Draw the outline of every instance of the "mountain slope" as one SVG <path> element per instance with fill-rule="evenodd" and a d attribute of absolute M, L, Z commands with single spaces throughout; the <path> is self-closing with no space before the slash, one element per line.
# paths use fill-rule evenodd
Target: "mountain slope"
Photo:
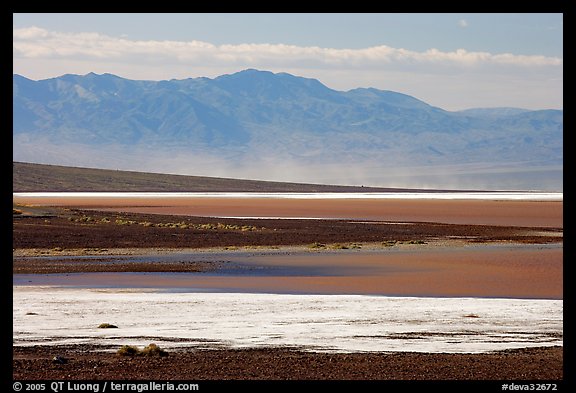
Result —
<path fill-rule="evenodd" d="M 195 78 L 155 82 L 128 80 L 109 74 L 66 75 L 36 82 L 17 75 L 13 77 L 14 159 L 22 161 L 156 171 L 160 168 L 165 171 L 189 174 L 329 183 L 368 184 L 398 186 L 453 188 L 446 180 L 447 176 L 463 179 L 482 178 L 482 183 L 461 184 L 466 188 L 493 187 L 521 187 L 530 176 L 524 176 L 520 183 L 514 181 L 517 173 L 536 170 L 535 188 L 541 172 L 553 171 L 556 185 L 543 186 L 557 188 L 563 160 L 563 112 L 558 110 L 530 111 L 511 108 L 480 109 L 455 112 L 446 111 L 404 94 L 370 88 L 359 88 L 344 92 L 333 90 L 316 80 L 280 73 L 251 70 L 213 78 Z M 443 184 L 425 184 L 421 181 L 440 181 L 444 176 Z M 417 183 L 405 183 L 407 178 L 418 179 Z"/>
<path fill-rule="evenodd" d="M 315 184 L 272 182 L 238 179 L 174 175 L 168 174 L 110 170 L 92 168 L 74 167 L 17 162 L 13 162 L 13 192 L 270 192 L 289 193 L 293 192 L 302 193 L 325 192 L 396 192 L 407 191 L 432 192 L 436 190 L 423 190 L 327 185 Z"/>

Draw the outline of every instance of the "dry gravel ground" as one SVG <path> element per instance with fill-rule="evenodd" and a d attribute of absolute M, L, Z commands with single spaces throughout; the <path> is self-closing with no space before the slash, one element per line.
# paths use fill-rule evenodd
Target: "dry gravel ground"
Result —
<path fill-rule="evenodd" d="M 173 216 L 156 214 L 122 213 L 56 208 L 52 208 L 49 216 L 14 215 L 13 226 L 13 249 L 140 248 L 144 247 L 191 248 L 298 245 L 363 242 L 413 241 L 418 242 L 442 239 L 465 239 L 476 242 L 505 241 L 536 243 L 563 242 L 562 228 L 552 228 L 424 223 L 391 223 L 342 220 L 284 220 L 264 219 L 260 220 Z"/>
<path fill-rule="evenodd" d="M 64 347 L 41 346 L 13 348 L 13 379 L 18 380 L 185 380 L 508 380 L 536 380 L 555 381 L 563 379 L 563 347 L 550 347 L 510 350 L 481 354 L 386 353 L 314 353 L 282 348 L 250 349 L 202 349 L 170 350 L 167 357 L 123 356 L 117 355 L 115 349 L 104 351 L 95 346 L 77 345 Z M 59 356 L 67 360 L 65 364 L 54 363 L 53 356 Z"/>

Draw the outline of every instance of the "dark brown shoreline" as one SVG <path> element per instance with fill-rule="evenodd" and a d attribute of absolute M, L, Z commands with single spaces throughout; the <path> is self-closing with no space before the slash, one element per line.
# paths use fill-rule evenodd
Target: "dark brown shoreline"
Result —
<path fill-rule="evenodd" d="M 273 219 L 233 219 L 152 214 L 108 212 L 89 210 L 58 208 L 39 208 L 41 214 L 25 214 L 32 209 L 24 207 L 24 214 L 13 216 L 13 249 L 124 248 L 152 248 L 156 247 L 175 248 L 195 248 L 265 246 L 281 246 L 359 242 L 422 241 L 442 239 L 465 239 L 471 242 L 510 241 L 524 243 L 557 243 L 563 241 L 562 228 L 445 224 L 428 222 L 396 223 L 376 221 Z"/>
<path fill-rule="evenodd" d="M 479 354 L 389 353 L 312 353 L 295 349 L 277 348 L 251 349 L 169 349 L 167 357 L 130 357 L 117 355 L 115 351 L 103 351 L 97 347 L 89 345 L 57 346 L 13 347 L 13 379 L 18 380 L 242 380 L 437 380 L 528 380 L 557 381 L 563 379 L 563 347 L 545 347 L 518 349 Z M 67 360 L 65 365 L 52 360 L 55 355 Z"/>

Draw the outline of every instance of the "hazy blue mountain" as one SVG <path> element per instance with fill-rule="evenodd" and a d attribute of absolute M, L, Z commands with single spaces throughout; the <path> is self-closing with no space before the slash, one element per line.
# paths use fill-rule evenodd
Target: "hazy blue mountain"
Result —
<path fill-rule="evenodd" d="M 164 165 L 171 171 L 191 174 L 260 176 L 282 180 L 324 181 L 318 178 L 302 179 L 314 171 L 303 168 L 320 168 L 326 180 L 361 181 L 390 185 L 381 179 L 397 176 L 426 176 L 426 168 L 438 168 L 436 172 L 464 176 L 475 173 L 489 174 L 518 173 L 533 169 L 537 171 L 556 171 L 555 183 L 561 177 L 563 137 L 563 112 L 559 110 L 532 111 L 515 108 L 483 108 L 454 112 L 446 111 L 404 94 L 370 88 L 359 88 L 344 92 L 331 89 L 314 79 L 251 69 L 215 78 L 196 78 L 155 82 L 130 80 L 109 74 L 65 75 L 47 80 L 33 81 L 18 75 L 13 76 L 13 109 L 14 159 L 57 164 L 95 165 L 125 169 L 139 169 L 143 166 Z"/>
<path fill-rule="evenodd" d="M 510 116 L 524 113 L 530 110 L 520 108 L 500 107 L 496 108 L 474 108 L 458 111 L 457 113 L 468 116 L 479 117 L 487 117 L 491 118 L 502 117 Z"/>

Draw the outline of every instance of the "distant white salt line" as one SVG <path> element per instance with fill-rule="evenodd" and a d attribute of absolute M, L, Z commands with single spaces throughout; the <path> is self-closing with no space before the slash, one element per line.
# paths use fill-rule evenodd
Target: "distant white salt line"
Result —
<path fill-rule="evenodd" d="M 271 220 L 349 220 L 354 220 L 354 218 L 325 217 L 303 217 L 281 216 L 207 216 L 208 218 L 227 219 L 239 219 L 260 220 L 264 219 Z"/>
<path fill-rule="evenodd" d="M 267 198 L 290 199 L 412 199 L 465 200 L 520 200 L 543 201 L 563 201 L 563 192 L 522 192 L 518 191 L 502 192 L 400 192 L 378 193 L 265 193 L 231 192 L 198 193 L 194 192 L 21 192 L 13 193 L 13 197 L 22 198 L 149 198 Z"/>
<path fill-rule="evenodd" d="M 383 221 L 355 221 L 358 219 L 353 217 L 304 217 L 282 216 L 207 216 L 208 218 L 227 219 L 240 219 L 261 220 L 265 219 L 270 220 L 349 220 L 356 224 L 376 224 L 399 225 L 413 225 L 413 222 L 405 222 Z"/>

